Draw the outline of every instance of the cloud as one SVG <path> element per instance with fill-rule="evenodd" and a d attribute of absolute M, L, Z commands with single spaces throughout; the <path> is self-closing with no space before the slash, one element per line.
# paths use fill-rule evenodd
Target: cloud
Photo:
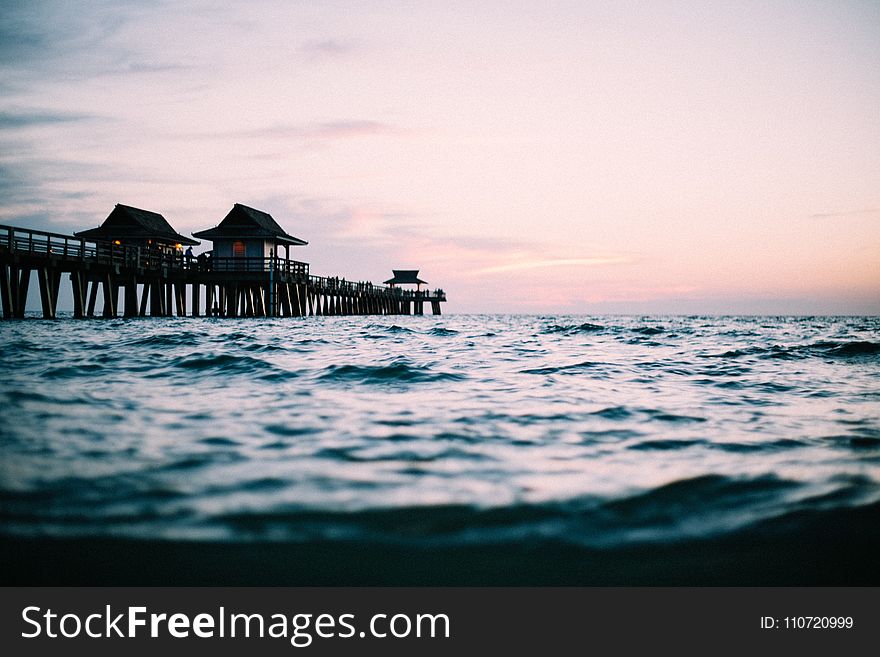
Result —
<path fill-rule="evenodd" d="M 817 213 L 809 215 L 810 218 L 832 218 L 854 216 L 868 214 L 880 213 L 880 208 L 866 208 L 864 209 L 835 212 Z"/>
<path fill-rule="evenodd" d="M 191 68 L 181 63 L 170 61 L 155 61 L 136 52 L 128 41 L 120 38 L 126 28 L 148 13 L 157 14 L 162 11 L 162 3 L 123 0 L 118 2 L 94 2 L 83 8 L 74 3 L 9 3 L 0 13 L 0 84 L 16 90 L 34 88 L 47 82 L 81 80 L 104 76 L 159 73 Z"/>
<path fill-rule="evenodd" d="M 552 267 L 591 267 L 632 263 L 634 259 L 627 257 L 616 256 L 612 257 L 561 258 L 525 260 L 496 265 L 477 270 L 473 274 L 487 274 Z"/>
<path fill-rule="evenodd" d="M 302 124 L 288 124 L 271 126 L 248 130 L 231 131 L 223 133 L 210 133 L 195 136 L 201 138 L 246 138 L 297 139 L 307 141 L 333 141 L 370 136 L 401 134 L 401 130 L 385 123 L 373 120 L 357 119 L 344 119 L 340 120 Z"/>
<path fill-rule="evenodd" d="M 357 51 L 359 47 L 355 42 L 331 39 L 309 41 L 302 45 L 299 52 L 311 61 L 321 61 L 331 59 L 336 59 L 347 56 Z"/>
<path fill-rule="evenodd" d="M 61 124 L 90 120 L 100 118 L 95 115 L 82 113 L 60 112 L 36 109 L 22 109 L 14 111 L 0 111 L 0 130 L 13 130 L 35 126 Z"/>
<path fill-rule="evenodd" d="M 45 52 L 46 40 L 45 36 L 37 32 L 30 31 L 24 26 L 18 25 L 8 20 L 0 20 L 0 62 L 7 64 L 13 62 L 19 62 L 42 56 Z"/>
<path fill-rule="evenodd" d="M 245 129 L 237 129 L 195 133 L 190 132 L 173 134 L 167 136 L 181 142 L 209 142 L 214 141 L 224 145 L 228 142 L 235 142 L 236 146 L 256 147 L 256 151 L 246 156 L 258 160 L 274 160 L 290 154 L 278 149 L 288 149 L 293 145 L 302 150 L 312 150 L 321 149 L 338 143 L 367 138 L 394 137 L 405 135 L 406 130 L 384 122 L 366 119 L 340 119 L 336 120 L 296 124 L 278 124 Z M 269 150 L 259 150 L 260 145 Z"/>
<path fill-rule="evenodd" d="M 353 137 L 388 134 L 396 134 L 398 131 L 389 125 L 384 123 L 370 120 L 345 120 L 318 124 L 312 128 L 312 135 L 318 137 L 325 139 L 341 139 Z"/>

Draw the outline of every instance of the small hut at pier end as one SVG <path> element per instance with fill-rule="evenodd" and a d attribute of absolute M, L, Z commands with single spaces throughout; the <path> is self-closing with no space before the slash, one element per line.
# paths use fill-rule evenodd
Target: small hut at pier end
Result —
<path fill-rule="evenodd" d="M 213 228 L 193 233 L 194 236 L 213 242 L 212 258 L 216 266 L 220 262 L 233 262 L 233 269 L 249 269 L 247 263 L 253 263 L 256 268 L 262 269 L 269 258 L 281 258 L 279 248 L 284 247 L 284 260 L 290 260 L 289 247 L 305 245 L 309 242 L 288 234 L 279 225 L 270 214 L 241 204 L 236 203 L 220 224 Z"/>
<path fill-rule="evenodd" d="M 388 286 L 398 294 L 403 300 L 405 309 L 404 314 L 409 314 L 409 308 L 411 303 L 413 314 L 422 315 L 425 301 L 431 302 L 433 315 L 441 315 L 440 302 L 446 300 L 445 293 L 438 289 L 432 294 L 426 289 L 423 293 L 420 286 L 429 284 L 418 277 L 419 270 L 392 270 L 393 277 L 383 282 Z M 416 290 L 406 289 L 403 286 L 410 286 L 415 285 Z"/>
<path fill-rule="evenodd" d="M 418 278 L 419 270 L 391 270 L 394 276 L 383 283 L 392 287 L 407 285 L 416 285 L 416 290 L 419 291 L 422 284 L 427 285 L 427 282 Z"/>
<path fill-rule="evenodd" d="M 201 243 L 176 232 L 161 214 L 121 204 L 117 204 L 111 213 L 99 227 L 73 233 L 75 236 L 89 240 L 113 242 L 117 245 L 149 248 L 172 254 L 180 251 L 184 245 L 193 246 Z"/>

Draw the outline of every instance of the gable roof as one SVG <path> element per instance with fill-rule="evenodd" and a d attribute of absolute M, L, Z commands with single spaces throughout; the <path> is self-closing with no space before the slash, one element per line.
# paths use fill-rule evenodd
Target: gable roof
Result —
<path fill-rule="evenodd" d="M 295 245 L 307 245 L 306 241 L 288 234 L 279 225 L 270 214 L 241 204 L 236 203 L 223 220 L 216 227 L 192 233 L 194 236 L 209 240 L 239 238 L 249 238 L 272 239 L 279 242 Z"/>
<path fill-rule="evenodd" d="M 419 270 L 392 270 L 394 277 L 383 282 L 386 284 L 427 284 L 427 282 L 418 278 Z"/>
<path fill-rule="evenodd" d="M 176 244 L 199 245 L 197 241 L 177 233 L 161 214 L 121 204 L 117 204 L 105 220 L 99 227 L 73 233 L 78 237 L 90 239 L 108 240 L 121 239 L 150 239 L 165 243 Z"/>

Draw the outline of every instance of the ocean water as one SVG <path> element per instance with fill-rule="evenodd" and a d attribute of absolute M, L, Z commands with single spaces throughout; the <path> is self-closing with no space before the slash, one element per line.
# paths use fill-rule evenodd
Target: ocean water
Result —
<path fill-rule="evenodd" d="M 502 584 L 880 583 L 880 318 L 876 317 L 454 316 L 251 319 L 24 320 L 0 322 L 0 545 L 5 583 Z"/>

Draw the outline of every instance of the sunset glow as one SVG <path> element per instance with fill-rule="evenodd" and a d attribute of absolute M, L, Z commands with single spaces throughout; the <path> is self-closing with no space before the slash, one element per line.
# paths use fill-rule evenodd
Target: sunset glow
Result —
<path fill-rule="evenodd" d="M 33 2 L 5 8 L 0 24 L 0 223 L 67 232 L 98 226 L 117 202 L 161 212 L 183 235 L 218 224 L 235 201 L 270 212 L 288 232 L 310 242 L 291 255 L 311 263 L 312 272 L 381 282 L 393 268 L 418 268 L 431 285 L 448 290 L 450 312 L 695 313 L 880 313 L 880 6 L 875 2 L 548 2 L 513 5 L 503 2 L 233 3 L 127 1 L 89 3 Z"/>

